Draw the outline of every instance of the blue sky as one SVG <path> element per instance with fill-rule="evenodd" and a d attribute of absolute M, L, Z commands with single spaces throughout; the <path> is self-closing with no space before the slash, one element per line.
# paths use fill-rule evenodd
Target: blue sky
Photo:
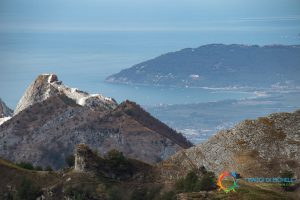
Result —
<path fill-rule="evenodd" d="M 265 29 L 296 30 L 300 31 L 300 0 L 153 0 L 149 1 L 141 0 L 111 0 L 107 1 L 97 0 L 0 0 L 0 31 L 86 31 L 109 30 L 149 30 L 173 30 L 178 31 L 195 30 L 208 31 L 215 30 L 251 30 L 264 31 Z"/>

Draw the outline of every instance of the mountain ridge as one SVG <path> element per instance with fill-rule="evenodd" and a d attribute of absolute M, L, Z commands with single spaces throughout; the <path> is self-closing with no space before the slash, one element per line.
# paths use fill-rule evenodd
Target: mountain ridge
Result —
<path fill-rule="evenodd" d="M 287 85 L 291 87 L 300 86 L 300 70 L 297 64 L 300 62 L 300 45 L 270 45 L 266 46 L 250 45 L 237 45 L 211 44 L 193 48 L 186 48 L 179 51 L 167 53 L 152 59 L 143 62 L 121 71 L 106 78 L 106 82 L 128 84 L 137 84 L 156 85 L 186 87 L 275 87 L 279 85 Z M 266 78 L 265 74 L 269 75 Z"/>
<path fill-rule="evenodd" d="M 224 171 L 235 171 L 239 173 L 244 177 L 279 177 L 281 172 L 288 170 L 293 172 L 296 178 L 300 178 L 300 158 L 298 153 L 300 150 L 300 109 L 292 113 L 274 113 L 265 117 L 261 117 L 255 120 L 244 120 L 233 128 L 228 130 L 220 131 L 206 142 L 197 145 L 186 150 L 179 151 L 167 160 L 160 163 L 162 169 L 168 171 L 164 174 L 168 174 L 171 179 L 181 177 L 189 170 L 200 169 L 201 167 L 219 174 Z"/>
<path fill-rule="evenodd" d="M 112 149 L 116 149 L 123 152 L 126 156 L 139 159 L 150 164 L 156 163 L 167 158 L 178 150 L 192 146 L 182 135 L 175 134 L 176 132 L 152 117 L 136 104 L 131 103 L 131 108 L 124 110 L 124 104 L 117 105 L 114 101 L 109 101 L 109 106 L 102 101 L 103 97 L 98 101 L 98 95 L 93 103 L 82 104 L 78 103 L 78 99 L 70 97 L 63 92 L 55 93 L 44 98 L 43 92 L 39 92 L 37 89 L 32 93 L 39 95 L 43 98 L 35 98 L 33 102 L 27 101 L 25 97 L 20 101 L 24 108 L 15 113 L 12 118 L 4 123 L 0 127 L 0 155 L 13 161 L 22 161 L 31 162 L 36 165 L 46 166 L 49 165 L 56 169 L 60 168 L 66 165 L 64 158 L 73 153 L 75 146 L 80 143 L 86 143 L 92 148 L 103 154 Z M 136 120 L 133 116 L 127 115 L 130 111 L 141 118 Z M 44 81 L 43 85 L 50 85 L 47 77 L 42 77 Z M 145 122 L 149 121 L 154 122 L 151 126 L 147 123 L 141 124 L 141 120 Z M 36 88 L 36 81 L 28 88 Z M 24 95 L 31 96 L 27 89 Z M 91 97 L 88 93 L 82 98 Z M 150 128 L 157 125 L 158 129 Z M 41 91 L 45 91 L 42 86 Z"/>
<path fill-rule="evenodd" d="M 63 95 L 73 100 L 77 104 L 82 106 L 86 106 L 91 108 L 100 107 L 105 110 L 114 108 L 117 106 L 117 102 L 114 99 L 106 97 L 100 94 L 94 94 L 90 95 L 89 93 L 79 90 L 76 88 L 71 88 L 62 84 L 62 81 L 59 81 L 57 75 L 53 74 L 43 74 L 38 76 L 34 82 L 27 88 L 24 94 L 20 100 L 15 110 L 14 114 L 18 113 L 29 106 L 39 102 L 41 102 L 52 96 Z"/>

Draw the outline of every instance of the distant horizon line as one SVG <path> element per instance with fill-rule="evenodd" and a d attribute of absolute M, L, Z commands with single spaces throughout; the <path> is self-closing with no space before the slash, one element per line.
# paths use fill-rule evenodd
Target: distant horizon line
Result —
<path fill-rule="evenodd" d="M 68 33 L 79 32 L 199 32 L 222 31 L 227 32 L 236 31 L 243 32 L 248 31 L 263 32 L 284 31 L 282 30 L 291 31 L 295 31 L 295 37 L 300 38 L 300 30 L 298 26 L 289 25 L 279 26 L 260 26 L 256 25 L 248 26 L 243 25 L 239 26 L 230 26 L 222 25 L 224 26 L 215 25 L 211 26 L 202 24 L 198 25 L 198 27 L 186 26 L 168 26 L 170 27 L 162 26 L 151 26 L 147 27 L 133 26 L 126 26 L 104 27 L 99 25 L 87 26 L 80 26 L 76 25 L 66 26 L 62 24 L 50 24 L 46 25 L 36 24 L 25 24 L 21 25 L 17 24 L 0 24 L 0 32 L 14 32 L 33 33 L 40 32 L 38 33 L 47 32 L 64 32 Z"/>

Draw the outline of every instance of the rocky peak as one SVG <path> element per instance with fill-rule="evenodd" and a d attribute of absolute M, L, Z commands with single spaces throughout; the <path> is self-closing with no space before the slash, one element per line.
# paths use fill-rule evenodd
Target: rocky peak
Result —
<path fill-rule="evenodd" d="M 42 74 L 44 75 L 39 75 L 33 83 L 29 86 L 24 94 L 20 100 L 15 110 L 14 115 L 15 115 L 26 108 L 34 104 L 45 100 L 51 96 L 54 95 L 58 95 L 59 91 L 51 85 L 50 81 L 54 81 L 53 75 L 49 74 Z"/>
<path fill-rule="evenodd" d="M 57 75 L 53 74 L 43 74 L 38 76 L 34 82 L 28 87 L 25 93 L 19 102 L 14 113 L 15 115 L 26 108 L 36 103 L 41 102 L 47 99 L 52 96 L 63 95 L 75 101 L 79 105 L 88 107 L 92 109 L 98 109 L 107 110 L 116 108 L 117 104 L 115 100 L 111 98 L 105 97 L 100 94 L 90 94 L 86 92 L 73 88 L 63 85 L 61 81 L 59 81 Z"/>
<path fill-rule="evenodd" d="M 0 118 L 7 117 L 8 117 L 12 116 L 13 112 L 13 110 L 12 110 L 3 102 L 1 98 L 0 99 Z"/>
<path fill-rule="evenodd" d="M 6 105 L 2 100 L 0 97 L 0 125 L 4 123 L 6 121 L 10 119 L 13 113 L 13 110 L 12 110 L 8 107 Z"/>
<path fill-rule="evenodd" d="M 53 74 L 49 74 L 51 75 L 45 75 L 43 76 L 48 76 L 48 83 L 52 83 L 58 81 L 58 79 L 57 75 Z"/>

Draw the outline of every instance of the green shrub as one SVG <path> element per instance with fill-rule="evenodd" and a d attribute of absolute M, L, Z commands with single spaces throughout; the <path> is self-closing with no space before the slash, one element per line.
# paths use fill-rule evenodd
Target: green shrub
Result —
<path fill-rule="evenodd" d="M 147 188 L 143 187 L 144 188 L 139 188 L 133 191 L 132 195 L 131 196 L 131 200 L 151 200 L 155 199 L 155 197 L 159 195 L 160 188 L 158 187 L 151 188 Z"/>
<path fill-rule="evenodd" d="M 190 171 L 186 176 L 186 177 L 179 180 L 175 185 L 176 190 L 179 192 L 192 192 L 196 190 L 197 190 L 196 187 L 198 182 L 198 178 L 195 172 L 194 171 Z"/>
<path fill-rule="evenodd" d="M 290 191 L 294 190 L 294 183 L 288 182 L 283 182 L 282 181 L 281 186 L 285 191 Z M 294 173 L 292 171 L 286 170 L 284 171 L 280 174 L 281 178 L 292 178 L 294 177 Z"/>
<path fill-rule="evenodd" d="M 3 194 L 0 194 L 0 199 L 7 200 L 14 200 L 12 191 L 3 191 L 2 190 Z"/>
<path fill-rule="evenodd" d="M 31 180 L 24 178 L 23 179 L 18 189 L 17 190 L 17 199 L 22 200 L 34 200 L 39 196 L 43 193 L 42 192 L 41 189 L 37 186 L 33 184 Z"/>
<path fill-rule="evenodd" d="M 131 200 L 144 200 L 144 199 L 146 200 L 146 198 L 145 198 L 147 194 L 147 189 L 143 188 L 135 190 L 134 190 L 133 194 L 132 192 Z"/>
<path fill-rule="evenodd" d="M 35 169 L 33 170 L 39 171 L 43 171 L 43 168 L 41 166 L 37 166 L 33 168 Z"/>
<path fill-rule="evenodd" d="M 119 189 L 121 188 L 116 187 L 112 187 L 108 192 L 108 199 L 111 200 L 121 200 L 123 199 L 123 195 L 121 190 Z"/>
<path fill-rule="evenodd" d="M 27 162 L 19 162 L 21 163 L 17 163 L 16 165 L 22 168 L 30 170 L 34 170 L 34 167 L 31 163 Z"/>
<path fill-rule="evenodd" d="M 130 163 L 127 158 L 123 155 L 123 153 L 118 151 L 114 149 L 113 149 L 106 154 L 104 158 L 105 158 L 106 162 L 110 167 L 111 169 L 119 174 L 127 173 L 131 173 L 132 169 L 132 167 Z"/>
<path fill-rule="evenodd" d="M 52 166 L 47 166 L 45 169 L 45 171 L 52 171 L 54 170 L 50 167 Z"/>
<path fill-rule="evenodd" d="M 174 191 L 171 191 L 163 193 L 162 197 L 161 195 L 161 200 L 176 200 L 177 199 L 176 194 Z"/>
<path fill-rule="evenodd" d="M 87 199 L 86 196 L 85 192 L 76 190 L 70 190 L 66 192 L 65 195 L 69 198 L 76 200 L 82 200 Z"/>
<path fill-rule="evenodd" d="M 206 173 L 205 173 L 197 183 L 196 189 L 200 190 L 201 191 L 210 191 L 216 189 L 216 180 L 215 176 L 213 172 L 208 172 Z"/>
<path fill-rule="evenodd" d="M 69 167 L 70 167 L 74 166 L 75 162 L 75 156 L 72 154 L 69 155 L 65 157 L 65 161 Z"/>
<path fill-rule="evenodd" d="M 73 186 L 70 186 L 65 189 L 65 196 L 74 200 L 93 200 L 97 199 L 96 190 L 95 192 L 96 188 L 95 189 L 94 185 L 83 183 L 81 183 L 81 184 Z"/>
<path fill-rule="evenodd" d="M 22 168 L 30 170 L 43 171 L 43 168 L 40 166 L 35 166 L 32 164 L 28 162 L 19 162 L 21 163 L 17 163 L 16 165 Z"/>
<path fill-rule="evenodd" d="M 205 172 L 201 178 L 200 180 L 197 175 L 194 171 L 190 171 L 186 176 L 186 177 L 181 179 L 176 182 L 175 187 L 177 193 L 184 192 L 193 192 L 204 191 L 208 191 L 212 190 L 216 188 L 214 172 Z"/>

